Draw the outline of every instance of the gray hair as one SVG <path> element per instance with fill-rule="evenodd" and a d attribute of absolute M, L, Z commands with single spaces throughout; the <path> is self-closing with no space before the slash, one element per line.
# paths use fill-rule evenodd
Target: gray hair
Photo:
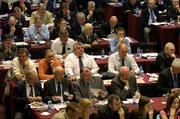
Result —
<path fill-rule="evenodd" d="M 175 58 L 177 59 L 174 59 L 171 66 L 176 68 L 180 68 L 180 58 Z"/>
<path fill-rule="evenodd" d="M 82 12 L 78 12 L 76 15 L 76 17 L 81 19 L 85 19 L 85 14 Z"/>

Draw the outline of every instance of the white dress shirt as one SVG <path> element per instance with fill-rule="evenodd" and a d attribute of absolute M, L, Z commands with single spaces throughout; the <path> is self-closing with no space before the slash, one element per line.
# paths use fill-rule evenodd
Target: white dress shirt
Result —
<path fill-rule="evenodd" d="M 80 76 L 79 60 L 78 56 L 77 56 L 73 53 L 71 53 L 66 57 L 64 67 L 65 65 L 65 71 L 66 75 L 70 75 L 71 77 L 71 75 Z M 84 53 L 82 56 L 83 67 L 87 67 L 91 69 L 91 71 L 92 75 L 98 73 L 99 68 L 95 61 L 93 57 L 88 55 Z"/>
<path fill-rule="evenodd" d="M 109 56 L 108 65 L 108 71 L 115 74 L 119 74 L 119 69 L 122 65 L 121 62 L 121 57 L 120 59 L 119 54 L 120 53 L 116 52 L 114 53 Z M 137 74 L 138 74 L 140 70 L 135 60 L 131 55 L 127 54 L 125 58 L 124 59 L 124 65 L 128 67 L 132 70 Z"/>
<path fill-rule="evenodd" d="M 27 83 L 26 84 L 26 96 L 29 97 L 31 89 L 30 85 Z M 35 93 L 34 86 L 32 86 L 33 92 L 33 96 L 31 97 L 35 97 Z"/>
<path fill-rule="evenodd" d="M 30 59 L 28 59 L 29 64 L 29 68 L 25 67 L 23 67 L 23 65 L 19 62 L 18 57 L 17 57 L 13 59 L 11 63 L 10 70 L 10 77 L 12 78 L 18 75 L 22 75 L 20 76 L 24 77 L 27 70 L 28 71 L 30 69 L 35 71 L 36 72 L 37 72 L 35 63 Z"/>
<path fill-rule="evenodd" d="M 61 58 L 62 57 L 61 53 L 62 55 L 62 51 L 63 45 L 60 39 L 61 38 L 56 38 L 56 39 L 52 41 L 51 48 L 55 53 L 58 58 Z M 65 46 L 66 46 L 66 54 L 72 53 L 73 52 L 73 48 L 75 41 L 73 39 L 69 38 L 68 39 L 68 40 Z"/>

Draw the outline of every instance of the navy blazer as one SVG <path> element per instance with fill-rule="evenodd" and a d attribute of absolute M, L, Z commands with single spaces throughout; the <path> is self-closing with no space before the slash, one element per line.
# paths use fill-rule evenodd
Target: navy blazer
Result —
<path fill-rule="evenodd" d="M 148 24 L 149 20 L 149 16 L 150 14 L 148 8 L 146 8 L 142 11 L 141 18 L 141 26 L 144 30 L 145 27 L 150 27 Z M 152 10 L 154 10 L 154 13 L 157 18 L 157 21 L 159 21 L 159 18 L 160 16 L 157 8 L 156 7 Z"/>
<path fill-rule="evenodd" d="M 62 95 L 56 92 L 55 79 L 51 79 L 47 81 L 44 83 L 44 101 L 46 102 L 53 99 L 51 98 L 54 96 L 60 96 Z M 72 94 L 72 89 L 71 82 L 66 78 L 65 78 L 62 83 L 63 89 L 63 95 L 64 101 L 67 101 L 67 96 L 65 95 L 64 94 L 65 91 L 70 92 L 68 93 Z"/>
<path fill-rule="evenodd" d="M 103 31 L 101 32 L 103 32 L 102 36 L 105 37 L 107 37 L 107 35 L 111 34 L 111 27 L 109 22 L 107 22 L 104 24 L 103 24 L 102 28 L 103 26 Z M 122 25 L 119 21 L 115 26 L 114 28 L 114 32 L 112 33 L 116 34 L 118 28 L 122 27 Z"/>
<path fill-rule="evenodd" d="M 168 5 L 167 12 L 169 22 L 170 20 L 171 19 L 176 21 L 177 20 L 177 16 L 180 15 L 180 11 L 179 13 L 177 9 L 175 9 L 171 4 L 169 7 Z"/>
<path fill-rule="evenodd" d="M 31 15 L 32 11 L 30 3 L 26 2 L 25 3 L 26 8 L 27 6 L 27 11 L 26 9 L 25 14 Z M 12 9 L 13 11 L 15 7 L 20 7 L 21 9 L 22 10 L 22 8 L 20 6 L 20 5 L 19 1 L 17 1 L 13 3 Z"/>
<path fill-rule="evenodd" d="M 28 99 L 26 95 L 26 84 L 25 80 L 23 81 L 22 81 L 17 85 L 13 91 L 13 98 L 15 103 L 13 103 L 17 106 L 15 106 L 18 112 L 19 111 L 23 111 L 26 105 L 27 104 L 29 103 Z M 36 82 L 34 86 L 35 96 L 41 96 L 42 98 L 42 89 L 41 84 L 40 82 Z"/>
<path fill-rule="evenodd" d="M 171 74 L 170 68 L 167 68 L 165 69 L 164 70 L 160 72 L 159 77 L 157 83 L 157 88 L 159 92 L 161 95 L 166 93 L 170 93 L 172 91 L 170 90 L 174 88 L 173 81 L 172 72 Z M 178 86 L 180 87 L 180 74 L 178 74 L 177 76 L 178 80 L 177 78 L 178 82 Z"/>
<path fill-rule="evenodd" d="M 172 61 L 173 63 L 174 58 L 168 58 L 165 53 L 164 51 L 163 51 L 159 53 L 156 59 L 156 64 L 158 71 L 161 71 L 165 69 L 166 68 L 167 68 L 171 67 Z"/>

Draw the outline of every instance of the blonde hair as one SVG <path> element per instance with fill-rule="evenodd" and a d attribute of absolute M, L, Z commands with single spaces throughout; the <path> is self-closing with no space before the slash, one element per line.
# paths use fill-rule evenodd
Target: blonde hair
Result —
<path fill-rule="evenodd" d="M 85 98 L 80 100 L 81 111 L 81 115 L 83 119 L 85 119 L 85 116 L 86 118 L 88 114 L 87 114 L 86 110 L 90 105 L 91 107 L 92 103 L 89 99 Z"/>

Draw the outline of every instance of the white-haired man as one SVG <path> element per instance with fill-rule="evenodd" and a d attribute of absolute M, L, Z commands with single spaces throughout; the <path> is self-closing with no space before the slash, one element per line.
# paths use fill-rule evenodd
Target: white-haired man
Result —
<path fill-rule="evenodd" d="M 160 72 L 157 84 L 157 88 L 159 92 L 160 91 L 161 94 L 173 92 L 180 92 L 180 58 L 176 58 L 172 63 L 172 64 L 170 68 L 167 68 Z"/>
<path fill-rule="evenodd" d="M 78 41 L 83 43 L 84 44 L 85 52 L 85 53 L 90 54 L 97 54 L 97 52 L 99 48 L 99 46 L 97 40 L 97 35 L 95 34 L 93 34 L 93 25 L 89 23 L 86 23 L 83 28 L 84 32 L 83 30 L 83 33 L 78 36 Z"/>
<path fill-rule="evenodd" d="M 165 69 L 166 68 L 170 67 L 173 61 L 176 57 L 175 52 L 175 47 L 173 43 L 171 42 L 167 42 L 169 43 L 166 43 L 164 47 L 164 51 L 160 52 L 157 57 L 156 60 L 156 64 L 159 71 L 161 71 Z"/>

